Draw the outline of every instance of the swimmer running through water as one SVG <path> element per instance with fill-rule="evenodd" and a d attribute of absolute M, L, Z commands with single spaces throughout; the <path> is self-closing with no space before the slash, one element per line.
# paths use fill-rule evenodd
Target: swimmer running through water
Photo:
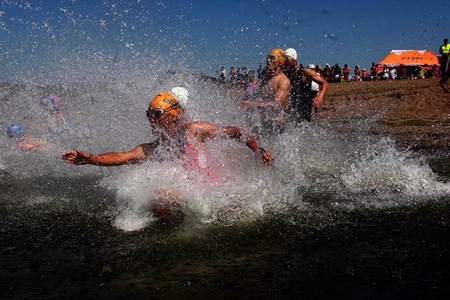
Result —
<path fill-rule="evenodd" d="M 114 166 L 133 163 L 139 163 L 149 159 L 161 159 L 163 155 L 168 155 L 169 158 L 184 158 L 186 152 L 201 148 L 206 141 L 216 138 L 229 138 L 244 142 L 254 152 L 258 151 L 262 154 L 263 163 L 266 164 L 273 160 L 271 153 L 258 145 L 254 138 L 249 135 L 244 133 L 240 128 L 233 126 L 220 126 L 207 122 L 189 122 L 185 114 L 185 110 L 177 97 L 168 92 L 162 92 L 152 99 L 146 112 L 149 121 L 153 131 L 159 138 L 153 142 L 141 144 L 131 150 L 122 152 L 111 152 L 99 154 L 92 154 L 79 150 L 74 150 L 68 151 L 62 154 L 62 159 L 66 162 L 71 164 L 82 165 L 87 164 L 105 166 Z M 187 164 L 191 166 L 199 165 L 199 162 L 191 161 Z"/>
<path fill-rule="evenodd" d="M 286 61 L 287 57 L 284 50 L 280 48 L 276 48 L 271 51 L 267 57 L 267 65 L 265 71 L 265 78 L 261 87 L 261 98 L 251 101 L 243 101 L 239 103 L 240 108 L 248 109 L 257 109 L 262 125 L 259 131 L 265 135 L 269 136 L 275 134 L 283 133 L 286 120 L 286 111 L 289 106 L 289 95 L 291 87 L 291 83 L 288 77 L 282 72 L 282 68 Z"/>

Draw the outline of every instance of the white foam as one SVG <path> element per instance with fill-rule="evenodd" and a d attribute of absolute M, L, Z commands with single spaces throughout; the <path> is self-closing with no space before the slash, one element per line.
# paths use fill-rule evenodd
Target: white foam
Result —
<path fill-rule="evenodd" d="M 125 230 L 134 230 L 150 223 L 155 219 L 143 207 L 160 196 L 155 192 L 162 189 L 181 192 L 186 221 L 199 224 L 219 222 L 233 222 L 263 218 L 269 213 L 282 213 L 292 206 L 307 210 L 312 207 L 304 202 L 304 195 L 313 195 L 319 205 L 321 193 L 325 193 L 336 201 L 335 207 L 354 209 L 360 205 L 378 207 L 409 204 L 412 198 L 420 201 L 449 194 L 449 185 L 438 181 L 430 168 L 419 159 L 410 156 L 409 151 L 399 151 L 389 139 L 371 140 L 364 137 L 356 140 L 311 123 L 289 128 L 284 134 L 257 142 L 272 153 L 275 159 L 271 166 L 264 166 L 258 153 L 254 154 L 241 143 L 230 140 L 208 143 L 211 162 L 220 180 L 214 185 L 202 184 L 201 176 L 197 177 L 182 168 L 180 162 L 149 162 L 140 166 L 105 168 L 94 166 L 77 166 L 65 164 L 58 153 L 43 154 L 36 152 L 22 153 L 5 134 L 0 136 L 2 157 L 0 168 L 15 176 L 41 176 L 48 173 L 54 176 L 105 176 L 105 186 L 116 191 L 118 210 L 113 212 L 116 226 Z M 20 86 L 5 87 L 4 92 L 12 105 L 1 105 L 2 115 L 8 116 L 0 121 L 0 125 L 5 128 L 13 121 L 22 120 L 27 131 L 38 136 L 42 135 L 57 145 L 58 150 L 80 149 L 92 153 L 129 150 L 140 144 L 154 140 L 144 112 L 152 96 L 174 86 L 184 85 L 189 87 L 190 99 L 188 113 L 193 120 L 208 121 L 221 125 L 235 125 L 250 131 L 250 125 L 245 122 L 244 112 L 239 110 L 231 93 L 221 87 L 203 82 L 194 76 L 185 76 L 181 83 L 178 74 L 171 75 L 151 64 L 142 64 L 145 68 L 131 67 L 125 61 L 116 65 L 113 74 L 100 68 L 103 59 L 100 54 L 87 68 L 91 77 L 105 77 L 106 82 L 76 83 L 70 72 L 66 74 L 66 83 L 50 86 L 41 86 L 31 83 Z M 38 102 L 46 92 L 59 96 L 63 102 L 61 111 L 67 124 L 57 130 L 50 130 L 46 116 Z M 124 80 L 110 80 L 113 75 Z M 72 67 L 60 65 L 61 70 Z"/>
<path fill-rule="evenodd" d="M 239 220 L 254 220 L 263 216 L 274 203 L 281 209 L 283 202 L 278 201 L 283 194 L 274 171 L 274 167 L 264 166 L 260 157 L 254 157 L 253 153 L 244 146 L 238 146 L 234 149 L 227 150 L 227 156 L 223 156 L 223 144 L 209 147 L 212 154 L 210 159 L 214 160 L 212 171 L 220 175 L 217 180 L 207 176 L 185 169 L 180 161 L 158 162 L 149 162 L 143 165 L 128 168 L 123 172 L 104 181 L 103 185 L 116 190 L 116 197 L 119 207 L 119 212 L 115 224 L 118 228 L 126 230 L 130 228 L 139 228 L 136 224 L 142 225 L 153 220 L 150 212 L 143 212 L 155 201 L 160 201 L 164 198 L 174 197 L 180 201 L 183 213 L 186 215 L 185 220 L 194 224 L 207 224 L 217 222 L 233 222 Z M 213 152 L 220 148 L 220 152 Z"/>
<path fill-rule="evenodd" d="M 419 159 L 411 157 L 410 151 L 399 151 L 390 139 L 385 138 L 376 143 L 368 145 L 364 148 L 359 150 L 359 154 L 343 172 L 341 178 L 346 189 L 350 192 L 375 196 L 379 200 L 373 200 L 372 205 L 380 205 L 380 202 L 387 203 L 391 203 L 388 205 L 399 205 L 403 201 L 408 202 L 411 197 L 419 197 L 424 198 L 432 196 L 435 197 L 446 195 L 450 192 L 450 184 L 437 181 L 437 177 L 428 165 L 423 163 Z"/>

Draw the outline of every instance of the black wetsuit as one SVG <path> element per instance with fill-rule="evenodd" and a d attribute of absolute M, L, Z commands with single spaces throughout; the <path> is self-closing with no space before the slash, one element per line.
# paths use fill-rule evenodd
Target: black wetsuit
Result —
<path fill-rule="evenodd" d="M 302 81 L 303 73 L 303 69 L 299 69 L 294 73 L 286 73 L 291 82 L 290 102 L 288 110 L 287 109 L 288 120 L 295 123 L 300 123 L 306 121 L 310 122 L 312 113 L 312 94 L 311 87 L 312 81 L 311 77 L 307 77 L 306 81 Z"/>

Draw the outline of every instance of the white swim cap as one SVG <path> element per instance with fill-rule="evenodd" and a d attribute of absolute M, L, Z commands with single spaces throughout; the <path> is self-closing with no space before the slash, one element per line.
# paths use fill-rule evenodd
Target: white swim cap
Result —
<path fill-rule="evenodd" d="M 169 90 L 170 94 L 177 98 L 178 101 L 183 108 L 186 108 L 187 104 L 189 100 L 189 94 L 187 90 L 183 87 L 175 87 Z"/>
<path fill-rule="evenodd" d="M 311 69 L 315 69 L 315 65 L 313 64 L 309 64 L 308 68 Z"/>
<path fill-rule="evenodd" d="M 285 54 L 290 57 L 294 59 L 295 60 L 297 60 L 297 54 L 296 50 L 292 48 L 289 48 L 285 50 Z"/>

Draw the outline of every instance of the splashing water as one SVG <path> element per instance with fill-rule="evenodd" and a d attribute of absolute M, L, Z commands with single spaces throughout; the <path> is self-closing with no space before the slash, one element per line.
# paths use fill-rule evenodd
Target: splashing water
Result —
<path fill-rule="evenodd" d="M 19 83 L 2 83 L 0 91 L 0 126 L 3 130 L 0 140 L 0 166 L 3 182 L 9 178 L 64 177 L 98 176 L 103 179 L 100 187 L 115 192 L 117 206 L 111 209 L 115 227 L 127 230 L 139 229 L 154 221 L 154 216 L 144 207 L 161 198 L 161 191 L 178 193 L 187 222 L 193 224 L 229 223 L 253 220 L 276 214 L 283 214 L 293 210 L 318 210 L 331 205 L 345 209 L 407 205 L 412 202 L 434 200 L 449 193 L 448 183 L 440 182 L 427 164 L 420 159 L 412 157 L 408 151 L 399 151 L 390 140 L 368 141 L 363 138 L 351 142 L 346 136 L 313 124 L 305 124 L 287 129 L 284 134 L 258 142 L 274 155 L 275 161 L 271 166 L 263 166 L 258 153 L 254 154 L 246 147 L 233 141 L 221 141 L 208 144 L 209 160 L 219 178 L 214 184 L 206 184 L 201 177 L 181 167 L 181 162 L 148 162 L 142 165 L 105 168 L 94 166 L 74 166 L 66 164 L 60 159 L 61 152 L 71 149 L 80 149 L 92 153 L 129 150 L 139 144 L 152 141 L 153 137 L 145 113 L 149 100 L 158 93 L 176 86 L 183 86 L 189 90 L 191 100 L 187 111 L 193 120 L 209 121 L 221 125 L 236 125 L 250 131 L 251 127 L 244 115 L 235 104 L 241 96 L 225 88 L 199 80 L 186 63 L 194 54 L 186 52 L 182 41 L 169 49 L 137 44 L 130 21 L 125 21 L 128 14 L 127 3 L 120 1 L 116 4 L 103 3 L 98 6 L 108 12 L 99 19 L 95 18 L 102 38 L 96 41 L 71 11 L 79 8 L 75 5 L 68 4 L 57 12 L 47 12 L 44 8 L 4 2 L 1 9 L 20 8 L 26 14 L 33 12 L 41 14 L 49 20 L 39 26 L 31 18 L 15 24 L 12 19 L 2 23 L 1 29 L 7 33 L 10 28 L 33 25 L 31 32 L 24 40 L 24 45 L 34 45 L 32 62 L 41 72 L 11 74 L 11 81 Z M 6 127 L 15 122 L 21 122 L 26 133 L 47 140 L 49 146 L 46 152 L 33 151 L 25 153 L 18 151 L 16 144 L 5 135 Z M 60 118 L 44 110 L 39 104 L 41 99 L 48 96 L 61 98 Z M 110 42 L 117 45 L 115 51 L 105 51 L 100 47 L 107 37 L 106 30 L 116 28 L 121 34 Z M 149 29 L 146 33 L 152 42 L 164 45 L 167 38 Z M 76 36 L 54 35 L 52 30 L 57 24 Z M 34 39 L 41 34 L 51 37 L 51 43 L 44 47 Z M 153 11 L 141 9 L 146 18 L 153 15 Z M 166 20 L 160 20 L 154 26 L 164 28 Z M 7 52 L 6 57 L 15 58 L 13 52 Z M 147 21 L 132 26 L 147 26 Z M 73 20 L 69 25 L 60 20 Z M 162 4 L 156 13 L 165 9 Z"/>
<path fill-rule="evenodd" d="M 219 222 L 223 224 L 241 221 L 249 221 L 264 217 L 268 210 L 283 210 L 283 191 L 278 183 L 274 168 L 263 166 L 261 162 L 255 158 L 251 152 L 243 146 L 234 148 L 225 141 L 207 148 L 210 152 L 208 164 L 212 166 L 208 175 L 201 174 L 195 171 L 184 169 L 181 161 L 169 162 L 149 162 L 141 166 L 130 169 L 116 177 L 105 180 L 104 184 L 109 188 L 116 189 L 119 206 L 118 216 L 115 223 L 117 227 L 125 230 L 138 229 L 155 219 L 145 208 L 156 202 L 163 201 L 167 198 L 174 197 L 181 204 L 186 223 L 190 223 L 192 226 Z M 223 150 L 224 146 L 232 149 Z"/>
<path fill-rule="evenodd" d="M 448 184 L 438 181 L 428 165 L 405 151 L 398 150 L 388 138 L 374 142 L 362 139 L 350 142 L 345 137 L 313 124 L 306 124 L 288 129 L 284 134 L 258 142 L 273 153 L 275 160 L 272 166 L 263 166 L 259 154 L 253 154 L 249 149 L 235 141 L 216 141 L 207 145 L 212 165 L 216 167 L 220 180 L 213 185 L 207 184 L 181 167 L 181 162 L 149 162 L 143 165 L 108 168 L 67 165 L 60 160 L 60 154 L 67 149 L 80 149 L 94 153 L 129 150 L 138 144 L 153 140 L 144 112 L 150 98 L 162 90 L 178 85 L 184 85 L 190 89 L 191 99 L 187 112 L 195 120 L 211 121 L 221 125 L 236 125 L 251 130 L 242 114 L 234 104 L 235 99 L 218 87 L 199 80 L 194 76 L 184 76 L 182 82 L 177 75 L 155 72 L 155 76 L 138 81 L 82 84 L 73 82 L 59 85 L 7 85 L 3 92 L 2 115 L 9 117 L 0 121 L 2 128 L 19 119 L 29 133 L 46 137 L 55 145 L 48 154 L 35 152 L 21 153 L 6 136 L 2 135 L 2 169 L 16 177 L 27 176 L 69 176 L 82 176 L 99 175 L 105 178 L 102 186 L 115 191 L 118 205 L 114 212 L 115 226 L 125 230 L 132 230 L 144 227 L 153 221 L 154 217 L 145 207 L 149 202 L 158 200 L 158 191 L 164 190 L 180 192 L 186 220 L 192 224 L 226 223 L 263 218 L 267 215 L 287 212 L 290 208 L 311 209 L 307 199 L 314 198 L 317 206 L 334 204 L 347 208 L 396 206 L 438 197 L 449 193 Z M 67 124 L 54 125 L 49 121 L 51 117 L 38 105 L 41 97 L 48 94 L 56 95 L 63 100 L 61 112 Z"/>
<path fill-rule="evenodd" d="M 210 121 L 224 125 L 237 124 L 248 129 L 241 114 L 233 104 L 233 100 L 213 86 L 189 77 L 180 82 L 177 76 L 158 75 L 156 79 L 130 83 L 76 84 L 71 83 L 54 86 L 26 85 L 22 88 L 13 84 L 4 92 L 6 99 L 2 104 L 4 115 L 9 115 L 9 120 L 2 119 L 2 128 L 6 128 L 8 123 L 20 119 L 31 133 L 48 137 L 56 145 L 49 156 L 35 153 L 19 153 L 6 137 L 2 137 L 3 168 L 12 173 L 34 176 L 53 172 L 62 177 L 75 168 L 78 176 L 97 174 L 109 175 L 107 187 L 117 189 L 117 200 L 124 205 L 119 209 L 116 226 L 123 229 L 139 228 L 152 221 L 152 216 L 141 209 L 144 203 L 156 197 L 154 193 L 159 189 L 178 190 L 182 193 L 188 218 L 203 223 L 261 217 L 268 213 L 276 213 L 286 210 L 286 204 L 302 207 L 302 195 L 325 192 L 336 197 L 352 198 L 356 195 L 365 195 L 359 205 L 400 205 L 408 203 L 406 199 L 439 196 L 449 192 L 448 185 L 437 181 L 430 168 L 419 160 L 410 157 L 408 151 L 398 151 L 390 140 L 383 139 L 374 144 L 363 139 L 352 144 L 341 137 L 320 127 L 308 124 L 288 129 L 283 135 L 259 142 L 274 153 L 275 159 L 274 166 L 266 167 L 246 148 L 231 141 L 208 145 L 216 164 L 222 166 L 224 181 L 216 186 L 194 185 L 186 171 L 175 163 L 149 163 L 138 167 L 102 168 L 91 166 L 77 167 L 65 165 L 58 159 L 63 149 L 75 148 L 97 153 L 116 150 L 127 150 L 139 143 L 151 141 L 150 127 L 142 114 L 151 95 L 175 85 L 189 86 L 192 96 L 188 112 L 194 119 Z M 63 99 L 63 113 L 67 124 L 53 127 L 46 114 L 38 104 L 41 96 L 50 92 Z M 125 221 L 125 216 L 136 216 L 136 225 L 125 225 L 132 220 Z M 159 80 L 164 84 L 155 89 Z"/>
<path fill-rule="evenodd" d="M 428 165 L 423 163 L 418 159 L 412 158 L 410 152 L 397 150 L 390 139 L 382 139 L 378 143 L 371 145 L 367 145 L 365 149 L 360 150 L 356 161 L 352 163 L 342 176 L 345 187 L 351 192 L 360 193 L 365 193 L 378 196 L 385 200 L 395 201 L 400 195 L 406 198 L 415 197 L 430 197 L 438 195 L 445 195 L 450 191 L 448 184 L 437 181 L 437 177 Z"/>

